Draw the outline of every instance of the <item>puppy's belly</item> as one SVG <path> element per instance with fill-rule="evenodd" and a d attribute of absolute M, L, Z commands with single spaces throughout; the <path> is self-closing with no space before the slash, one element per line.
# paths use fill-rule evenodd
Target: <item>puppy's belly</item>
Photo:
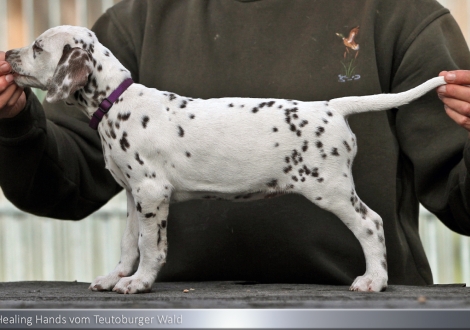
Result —
<path fill-rule="evenodd" d="M 268 199 L 280 196 L 286 194 L 280 190 L 279 192 L 250 192 L 230 193 L 208 192 L 174 192 L 171 197 L 171 202 L 174 203 L 197 199 L 208 200 L 227 201 L 240 202 L 244 202 L 257 200 L 264 199 Z"/>

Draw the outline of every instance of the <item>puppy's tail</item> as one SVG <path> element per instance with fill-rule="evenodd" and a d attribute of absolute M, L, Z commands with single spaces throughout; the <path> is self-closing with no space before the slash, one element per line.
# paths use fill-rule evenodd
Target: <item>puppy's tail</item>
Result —
<path fill-rule="evenodd" d="M 444 77 L 440 76 L 431 79 L 414 88 L 404 92 L 393 94 L 379 94 L 367 96 L 337 98 L 329 101 L 328 105 L 344 116 L 347 116 L 352 114 L 373 111 L 388 110 L 401 105 L 407 104 L 416 99 L 422 96 L 431 90 L 440 86 L 446 84 Z"/>

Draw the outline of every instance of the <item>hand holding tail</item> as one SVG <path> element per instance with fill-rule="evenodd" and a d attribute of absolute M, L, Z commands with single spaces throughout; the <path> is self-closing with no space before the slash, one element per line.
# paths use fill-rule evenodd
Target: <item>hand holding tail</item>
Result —
<path fill-rule="evenodd" d="M 438 75 L 444 77 L 447 84 L 440 87 L 437 90 L 438 95 L 444 104 L 445 111 L 452 120 L 470 132 L 470 70 L 458 70 L 456 71 L 443 71 Z"/>

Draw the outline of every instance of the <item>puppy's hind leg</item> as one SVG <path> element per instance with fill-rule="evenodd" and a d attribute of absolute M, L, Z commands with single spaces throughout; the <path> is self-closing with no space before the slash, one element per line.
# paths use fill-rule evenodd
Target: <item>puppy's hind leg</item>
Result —
<path fill-rule="evenodd" d="M 136 204 L 137 214 L 139 227 L 138 242 L 140 257 L 138 268 L 136 272 L 131 276 L 121 278 L 112 290 L 120 293 L 131 293 L 150 292 L 151 287 L 155 280 L 160 269 L 166 261 L 167 247 L 167 220 L 169 209 L 169 197 L 165 196 L 163 190 L 156 187 L 154 183 L 143 184 L 138 190 L 141 192 L 134 196 Z"/>
<path fill-rule="evenodd" d="M 112 289 L 121 278 L 132 275 L 137 269 L 139 258 L 138 240 L 139 230 L 139 226 L 135 202 L 132 194 L 128 191 L 126 191 L 127 199 L 127 223 L 121 242 L 121 259 L 115 269 L 105 276 L 100 276 L 95 279 L 90 286 L 89 289 L 95 291 L 108 291 Z"/>
<path fill-rule="evenodd" d="M 384 236 L 382 220 L 380 216 L 364 204 L 359 198 L 356 193 L 352 182 L 345 182 L 345 180 L 340 180 L 343 182 L 324 182 L 320 184 L 324 185 L 321 190 L 316 189 L 312 194 L 304 192 L 304 195 L 317 205 L 333 213 L 345 223 L 359 241 L 364 252 L 366 263 L 366 270 L 365 274 L 356 278 L 350 288 L 353 291 L 383 291 L 387 286 L 388 277 L 387 270 L 385 241 Z M 318 190 L 321 191 L 321 198 L 318 197 Z M 347 189 L 337 189 L 343 187 Z"/>

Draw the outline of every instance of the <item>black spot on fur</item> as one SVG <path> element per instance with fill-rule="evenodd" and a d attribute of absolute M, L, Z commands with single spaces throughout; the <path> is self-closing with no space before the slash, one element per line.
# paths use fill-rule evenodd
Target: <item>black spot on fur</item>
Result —
<path fill-rule="evenodd" d="M 145 216 L 147 218 L 155 217 L 157 215 L 154 213 L 146 213 Z"/>
<path fill-rule="evenodd" d="M 377 220 L 374 221 L 374 222 L 376 226 L 377 230 L 381 229 L 380 228 L 380 222 Z"/>
<path fill-rule="evenodd" d="M 318 200 L 318 201 L 323 199 L 321 198 L 323 197 L 317 197 L 316 200 Z"/>
<path fill-rule="evenodd" d="M 127 139 L 127 133 L 125 132 L 123 132 L 122 138 L 121 138 L 119 142 L 120 142 L 120 145 L 123 151 L 127 151 L 127 150 L 130 146 L 130 145 Z"/>
<path fill-rule="evenodd" d="M 335 156 L 339 156 L 339 154 L 337 148 L 332 148 L 331 155 Z"/>
<path fill-rule="evenodd" d="M 128 112 L 124 114 L 119 113 L 117 117 L 119 119 L 117 120 L 127 121 L 129 118 L 131 114 L 132 113 Z"/>
<path fill-rule="evenodd" d="M 324 178 L 321 178 L 317 179 L 318 182 L 321 183 L 324 181 Z"/>
<path fill-rule="evenodd" d="M 308 149 L 308 142 L 309 141 L 305 140 L 303 145 L 302 147 L 302 151 L 306 152 Z"/>
<path fill-rule="evenodd" d="M 309 169 L 308 168 L 305 164 L 303 167 L 303 168 L 306 175 L 310 175 L 311 174 L 311 170 Z"/>
<path fill-rule="evenodd" d="M 147 116 L 143 116 L 142 118 L 142 122 L 143 128 L 146 128 L 149 121 L 149 117 Z"/>
<path fill-rule="evenodd" d="M 291 165 L 287 166 L 289 167 L 285 167 L 283 170 L 285 174 L 286 173 L 287 174 L 288 173 L 293 169 Z"/>
<path fill-rule="evenodd" d="M 272 107 L 275 103 L 275 101 L 269 101 L 267 104 L 268 107 Z"/>
<path fill-rule="evenodd" d="M 233 103 L 231 103 L 227 106 L 231 107 L 234 107 Z"/>
<path fill-rule="evenodd" d="M 172 101 L 172 100 L 176 99 L 176 98 L 175 94 L 171 93 L 170 95 L 169 93 L 169 100 Z"/>
<path fill-rule="evenodd" d="M 139 153 L 136 152 L 135 154 L 135 158 L 141 166 L 142 165 L 145 163 L 140 159 Z"/>
<path fill-rule="evenodd" d="M 278 184 L 278 181 L 275 179 L 272 180 L 267 183 L 267 186 L 271 188 L 275 188 Z"/>
<path fill-rule="evenodd" d="M 364 218 L 367 213 L 367 209 L 366 206 L 362 203 L 360 203 L 359 208 L 359 213 L 363 215 Z"/>
<path fill-rule="evenodd" d="M 278 132 L 278 128 L 277 127 L 273 127 L 273 132 Z"/>
<path fill-rule="evenodd" d="M 167 220 L 162 220 L 161 226 L 162 228 L 166 228 L 167 224 Z"/>
<path fill-rule="evenodd" d="M 324 127 L 320 126 L 318 128 L 317 126 L 317 131 L 315 132 L 317 137 L 321 136 L 324 132 L 325 131 Z"/>
<path fill-rule="evenodd" d="M 190 119 L 194 119 L 195 117 L 195 115 L 194 114 L 190 114 L 189 117 Z"/>
<path fill-rule="evenodd" d="M 348 152 L 351 152 L 351 148 L 347 142 L 348 141 L 343 141 L 343 144 Z"/>
<path fill-rule="evenodd" d="M 178 132 L 179 130 L 178 135 L 181 137 L 185 136 L 184 135 L 184 131 L 182 127 L 180 126 L 178 126 Z"/>
<path fill-rule="evenodd" d="M 260 110 L 256 107 L 255 107 L 252 109 L 252 113 L 256 113 Z"/>
<path fill-rule="evenodd" d="M 321 141 L 317 141 L 316 143 L 316 147 L 318 148 L 322 148 L 323 147 L 323 143 Z"/>
<path fill-rule="evenodd" d="M 141 213 L 142 211 L 141 204 L 139 203 L 137 203 L 136 207 L 137 211 Z"/>
<path fill-rule="evenodd" d="M 298 125 L 302 128 L 305 127 L 308 123 L 308 121 L 306 120 L 302 120 L 300 124 Z"/>
<path fill-rule="evenodd" d="M 367 229 L 367 234 L 369 235 L 373 235 L 374 232 L 370 229 Z"/>
<path fill-rule="evenodd" d="M 333 116 L 332 112 L 331 111 L 327 111 L 327 115 L 331 117 Z"/>
<path fill-rule="evenodd" d="M 191 157 L 191 153 L 190 152 L 186 152 L 186 155 L 188 158 Z"/>
<path fill-rule="evenodd" d="M 132 168 L 129 164 L 128 167 L 128 169 L 132 170 Z"/>
<path fill-rule="evenodd" d="M 318 177 L 319 175 L 318 168 L 313 168 L 312 171 L 312 176 L 314 177 Z"/>
<path fill-rule="evenodd" d="M 112 139 L 116 139 L 117 137 L 115 132 L 113 128 L 110 129 L 110 134 L 112 138 Z"/>
<path fill-rule="evenodd" d="M 275 145 L 275 147 L 279 147 L 279 143 L 275 143 L 274 147 Z"/>

